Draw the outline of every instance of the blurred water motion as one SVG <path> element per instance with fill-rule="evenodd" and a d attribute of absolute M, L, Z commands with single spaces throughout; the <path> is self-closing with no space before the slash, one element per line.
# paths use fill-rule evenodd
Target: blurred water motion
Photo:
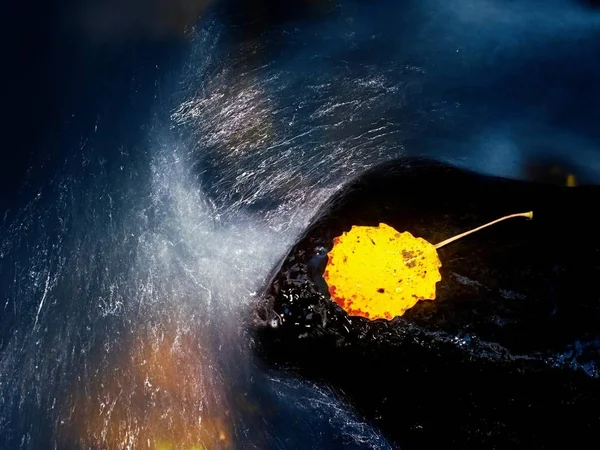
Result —
<path fill-rule="evenodd" d="M 201 445 L 235 449 L 390 448 L 378 432 L 353 414 L 331 390 L 253 366 L 250 337 L 243 332 L 249 304 L 264 286 L 269 273 L 304 230 L 319 207 L 342 186 L 373 165 L 409 154 L 446 160 L 480 172 L 534 180 L 526 165 L 543 153 L 582 183 L 600 181 L 599 135 L 595 120 L 599 112 L 597 40 L 600 18 L 569 0 L 528 0 L 510 5 L 499 0 L 345 1 L 157 0 L 97 1 L 82 2 L 68 14 L 68 25 L 78 32 L 60 44 L 76 52 L 66 67 L 63 50 L 45 55 L 53 68 L 39 78 L 60 80 L 57 98 L 70 98 L 49 120 L 50 133 L 28 167 L 28 185 L 0 223 L 0 277 L 3 301 L 0 322 L 0 446 L 9 449 L 82 448 L 191 448 Z M 16 122 L 29 124 L 25 135 L 41 134 L 42 120 L 21 117 L 19 111 L 36 110 L 40 102 L 28 80 L 15 89 Z"/>
<path fill-rule="evenodd" d="M 116 40 L 139 39 L 177 39 L 186 37 L 191 33 L 194 25 L 200 16 L 215 0 L 127 0 L 123 1 L 115 0 L 86 0 L 78 6 L 76 15 L 71 18 L 84 32 L 91 39 L 98 42 L 107 42 Z"/>
<path fill-rule="evenodd" d="M 209 95 L 204 98 L 193 98 L 182 103 L 173 114 L 174 122 L 182 126 L 191 122 L 196 139 L 201 139 L 207 147 L 220 149 L 220 157 L 224 160 L 234 161 L 243 157 L 245 153 L 254 153 L 271 145 L 276 137 L 273 122 L 273 106 L 255 76 L 247 72 L 243 72 L 232 77 L 222 73 L 205 88 Z M 219 121 L 215 122 L 217 116 Z"/>
<path fill-rule="evenodd" d="M 285 2 L 273 0 L 126 0 L 83 0 L 76 9 L 77 13 L 71 19 L 93 40 L 99 42 L 108 42 L 117 40 L 138 39 L 164 40 L 185 38 L 191 35 L 198 19 L 214 6 L 221 7 L 238 22 L 238 29 L 248 37 L 259 34 L 275 22 L 279 22 L 301 17 L 319 16 L 330 12 L 337 6 L 333 0 L 296 0 Z"/>
<path fill-rule="evenodd" d="M 230 406 L 226 396 L 227 389 L 207 346 L 203 346 L 197 330 L 178 328 L 174 321 L 163 320 L 154 324 L 138 324 L 135 331 L 121 342 L 120 348 L 100 361 L 90 359 L 88 370 L 92 375 L 86 384 L 75 383 L 73 390 L 67 394 L 64 417 L 68 417 L 69 424 L 58 429 L 65 446 L 77 445 L 87 448 L 101 449 L 147 448 L 155 450 L 178 449 L 227 449 L 232 447 L 232 430 Z"/>

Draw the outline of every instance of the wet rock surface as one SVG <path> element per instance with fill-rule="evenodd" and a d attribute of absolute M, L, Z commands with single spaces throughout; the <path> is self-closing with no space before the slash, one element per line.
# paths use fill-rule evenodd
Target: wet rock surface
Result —
<path fill-rule="evenodd" d="M 555 448 L 563 438 L 572 445 L 590 441 L 600 425 L 600 294 L 600 222 L 596 210 L 600 200 L 600 186 L 565 187 L 485 177 L 426 160 L 403 160 L 376 168 L 341 190 L 327 205 L 277 269 L 257 310 L 263 323 L 255 329 L 258 354 L 267 362 L 333 386 L 401 448 Z M 333 238 L 355 225 L 376 225 L 382 222 L 435 243 L 503 215 L 534 210 L 534 220 L 513 219 L 486 229 L 440 249 L 442 281 L 437 284 L 437 300 L 420 302 L 405 314 L 390 321 L 350 317 L 331 301 L 322 275 Z"/>

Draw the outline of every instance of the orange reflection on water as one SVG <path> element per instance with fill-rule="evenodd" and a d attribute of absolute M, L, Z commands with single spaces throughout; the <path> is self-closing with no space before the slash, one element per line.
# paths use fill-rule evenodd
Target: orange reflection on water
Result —
<path fill-rule="evenodd" d="M 137 449 L 170 450 L 228 449 L 232 447 L 231 436 L 230 415 L 218 371 L 211 365 L 211 355 L 202 345 L 196 333 L 162 325 L 153 327 L 148 326 L 133 334 L 130 342 L 120 351 L 107 352 L 105 363 L 93 372 L 91 383 L 80 383 L 79 388 L 69 400 L 69 419 L 62 427 L 62 434 L 70 444 L 82 445 L 92 449 Z M 119 353 L 115 361 L 113 353 Z"/>

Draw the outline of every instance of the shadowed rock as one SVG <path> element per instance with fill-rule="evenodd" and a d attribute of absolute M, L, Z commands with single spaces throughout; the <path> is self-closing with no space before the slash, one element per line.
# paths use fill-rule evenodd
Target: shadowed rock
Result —
<path fill-rule="evenodd" d="M 600 295 L 597 281 L 600 276 L 600 220 L 596 216 L 600 187 L 590 186 L 568 187 L 512 181 L 481 176 L 429 161 L 407 160 L 381 166 L 359 178 L 333 198 L 284 260 L 266 290 L 259 312 L 264 325 L 256 329 L 258 353 L 268 362 L 326 382 L 343 391 L 366 417 L 377 423 L 401 448 L 550 448 L 560 437 L 573 444 L 591 439 L 600 422 L 597 405 L 600 400 Z M 381 222 L 435 243 L 506 214 L 534 210 L 534 220 L 515 219 L 490 227 L 440 249 L 442 281 L 437 284 L 437 300 L 420 302 L 402 317 L 389 321 L 349 317 L 331 301 L 322 275 L 333 239 L 354 225 L 376 225 Z"/>

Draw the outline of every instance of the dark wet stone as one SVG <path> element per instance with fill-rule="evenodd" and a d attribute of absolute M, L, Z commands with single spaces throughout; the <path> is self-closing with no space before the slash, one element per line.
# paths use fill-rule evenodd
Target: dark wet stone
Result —
<path fill-rule="evenodd" d="M 258 310 L 264 325 L 255 329 L 258 354 L 267 362 L 334 386 L 403 449 L 438 448 L 553 448 L 564 438 L 571 446 L 593 440 L 600 423 L 600 296 L 600 219 L 596 213 L 600 200 L 600 186 L 565 187 L 485 177 L 429 161 L 407 160 L 378 167 L 348 186 L 330 201 L 274 274 Z M 390 321 L 350 318 L 331 301 L 322 275 L 333 239 L 354 225 L 375 225 L 382 222 L 435 243 L 506 214 L 534 210 L 534 220 L 511 219 L 440 249 L 442 281 L 437 284 L 437 301 L 420 302 L 403 316 Z"/>

